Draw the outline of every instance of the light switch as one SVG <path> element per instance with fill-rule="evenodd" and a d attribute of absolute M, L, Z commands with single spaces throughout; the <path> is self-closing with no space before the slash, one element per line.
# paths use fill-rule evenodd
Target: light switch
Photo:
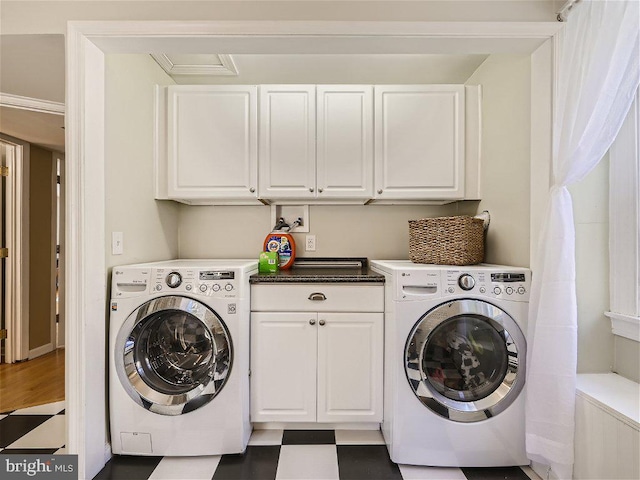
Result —
<path fill-rule="evenodd" d="M 112 232 L 112 255 L 122 255 L 124 251 L 123 240 L 123 232 Z"/>

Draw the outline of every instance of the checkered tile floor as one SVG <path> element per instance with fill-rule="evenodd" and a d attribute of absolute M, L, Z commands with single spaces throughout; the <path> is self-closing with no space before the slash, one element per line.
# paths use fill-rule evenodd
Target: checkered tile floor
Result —
<path fill-rule="evenodd" d="M 65 446 L 65 402 L 63 401 L 8 412 L 0 413 L 0 454 L 61 454 L 66 453 Z"/>
<path fill-rule="evenodd" d="M 199 457 L 149 457 L 115 456 L 94 479 L 151 480 L 173 479 L 184 480 L 302 480 L 306 479 L 367 480 L 540 480 L 529 467 L 487 468 L 441 468 L 398 465 L 390 461 L 383 439 L 379 431 L 312 430 L 255 430 L 252 435 L 245 454 Z M 44 454 L 65 453 L 64 401 L 0 414 L 0 454 L 22 454 L 35 453 Z"/>

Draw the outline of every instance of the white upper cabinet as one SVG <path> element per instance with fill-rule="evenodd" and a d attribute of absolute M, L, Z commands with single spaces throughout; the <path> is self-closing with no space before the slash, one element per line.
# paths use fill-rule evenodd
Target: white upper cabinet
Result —
<path fill-rule="evenodd" d="M 480 199 L 480 128 L 482 92 L 479 86 L 449 85 L 232 85 L 217 86 L 196 85 L 176 85 L 156 89 L 155 199 L 169 199 L 196 204 L 234 204 L 281 202 L 331 203 L 376 202 L 443 203 L 464 199 Z"/>
<path fill-rule="evenodd" d="M 315 194 L 316 122 L 315 85 L 260 85 L 260 197 L 265 198 L 313 198 Z"/>
<path fill-rule="evenodd" d="M 465 198 L 465 87 L 460 85 L 381 85 L 375 87 L 375 198 L 381 200 L 390 199 L 433 200 L 461 199 Z"/>
<path fill-rule="evenodd" d="M 371 198 L 373 183 L 373 98 L 371 86 L 348 85 L 262 85 L 260 89 L 260 197 L 270 199 L 328 199 Z"/>
<path fill-rule="evenodd" d="M 167 99 L 167 159 L 168 163 L 167 174 L 168 183 L 167 197 L 174 200 L 198 202 L 219 199 L 257 199 L 257 86 L 184 86 L 168 86 Z"/>
<path fill-rule="evenodd" d="M 350 85 L 317 85 L 317 173 L 316 182 L 318 198 L 371 198 L 373 190 L 373 90 L 372 86 Z"/>

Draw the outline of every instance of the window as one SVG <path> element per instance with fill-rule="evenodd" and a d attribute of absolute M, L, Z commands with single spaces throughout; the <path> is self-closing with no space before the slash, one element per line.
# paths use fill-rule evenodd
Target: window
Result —
<path fill-rule="evenodd" d="M 605 314 L 611 318 L 613 334 L 640 342 L 640 167 L 640 94 L 636 91 L 636 96 L 628 115 L 619 133 L 610 150 L 610 200 L 609 231 L 610 265 L 610 311 Z"/>

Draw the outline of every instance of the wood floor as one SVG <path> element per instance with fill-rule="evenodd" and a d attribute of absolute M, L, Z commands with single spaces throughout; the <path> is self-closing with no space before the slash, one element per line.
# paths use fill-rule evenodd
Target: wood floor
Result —
<path fill-rule="evenodd" d="M 12 364 L 0 364 L 0 413 L 27 407 L 65 400 L 65 349 L 58 349 L 50 353 L 29 361 Z"/>

